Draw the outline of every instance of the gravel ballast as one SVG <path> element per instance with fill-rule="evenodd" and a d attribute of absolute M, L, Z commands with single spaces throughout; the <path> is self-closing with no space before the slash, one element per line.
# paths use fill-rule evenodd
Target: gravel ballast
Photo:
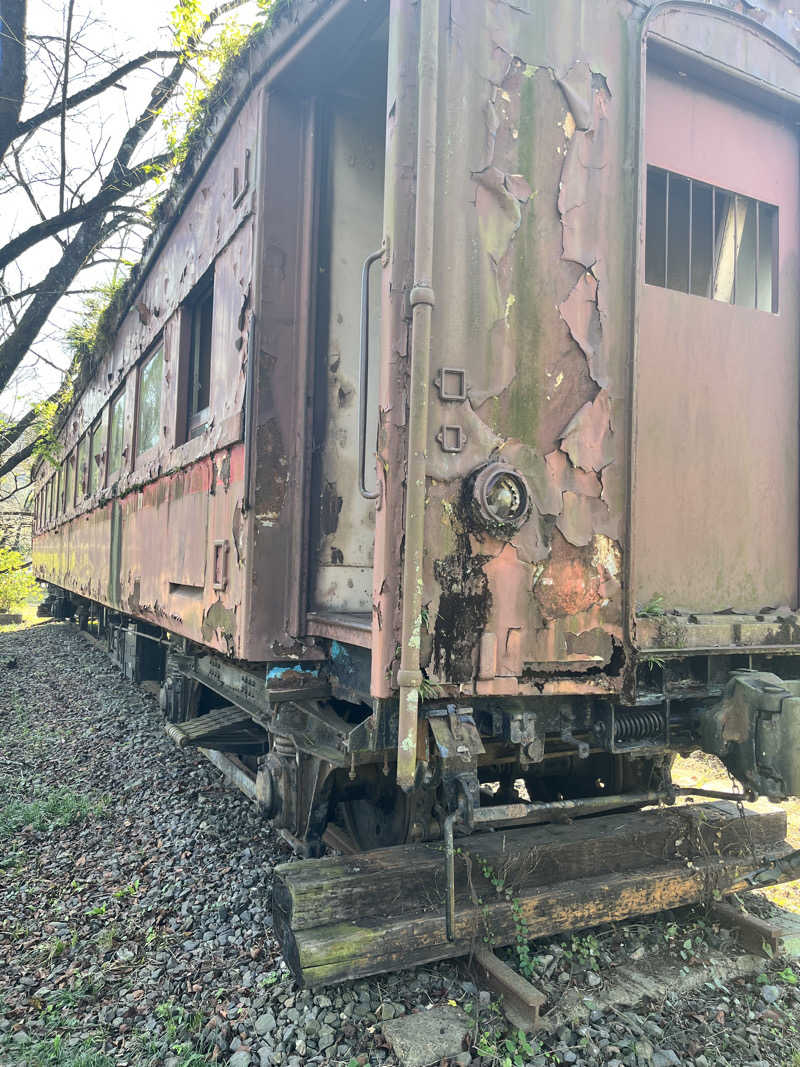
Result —
<path fill-rule="evenodd" d="M 272 868 L 290 857 L 288 846 L 267 826 L 250 801 L 223 783 L 220 773 L 197 753 L 178 750 L 164 734 L 157 701 L 122 678 L 105 653 L 64 623 L 47 623 L 0 634 L 0 1065 L 102 1067 L 110 1065 L 192 1067 L 218 1062 L 240 1067 L 395 1064 L 398 1060 L 382 1032 L 382 1023 L 439 1005 L 459 1006 L 476 1020 L 468 1047 L 449 1062 L 465 1067 L 564 1064 L 670 1067 L 674 1064 L 800 1067 L 797 968 L 785 961 L 766 961 L 758 974 L 711 982 L 685 995 L 672 988 L 634 1008 L 591 1010 L 590 998 L 630 962 L 668 956 L 687 969 L 701 964 L 705 953 L 737 952 L 732 935 L 703 918 L 702 909 L 531 944 L 525 967 L 547 997 L 551 1032 L 525 1038 L 507 1031 L 492 999 L 454 962 L 317 991 L 297 990 L 280 957 L 270 915 Z M 581 1022 L 559 1022 L 558 1005 L 568 995 L 588 1002 Z"/>

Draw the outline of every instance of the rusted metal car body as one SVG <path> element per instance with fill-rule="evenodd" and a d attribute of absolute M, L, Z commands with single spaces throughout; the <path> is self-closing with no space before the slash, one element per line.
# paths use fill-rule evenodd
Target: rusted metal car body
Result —
<path fill-rule="evenodd" d="M 315 842 L 340 801 L 355 837 L 367 845 L 436 834 L 449 814 L 512 799 L 521 776 L 533 802 L 668 789 L 671 754 L 710 736 L 723 758 L 733 734 L 704 728 L 739 667 L 798 679 L 798 396 L 798 151 L 800 22 L 786 0 L 705 3 L 634 0 L 298 0 L 239 66 L 205 144 L 195 151 L 127 293 L 113 343 L 100 355 L 62 428 L 63 464 L 39 468 L 35 573 L 78 603 L 101 606 L 101 621 L 163 647 L 164 705 L 174 725 L 228 705 L 249 716 L 246 729 L 219 715 L 190 742 L 239 754 L 265 811 L 297 842 Z M 754 790 L 785 795 L 787 779 L 754 754 L 735 765 Z M 112 473 L 110 407 L 119 389 L 126 393 L 122 460 Z M 147 411 L 149 361 L 160 350 L 163 367 L 155 444 Z M 765 713 L 754 696 L 741 736 Z"/>

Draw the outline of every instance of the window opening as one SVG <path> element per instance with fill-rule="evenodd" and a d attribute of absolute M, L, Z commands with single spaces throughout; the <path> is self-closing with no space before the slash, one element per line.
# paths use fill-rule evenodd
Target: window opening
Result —
<path fill-rule="evenodd" d="M 56 517 L 61 513 L 63 501 L 62 488 L 62 471 L 59 465 L 56 476 L 56 497 L 54 511 Z"/>
<path fill-rule="evenodd" d="M 727 303 L 774 313 L 778 312 L 778 207 L 648 165 L 646 199 L 645 280 L 647 284 L 689 293 Z"/>
<path fill-rule="evenodd" d="M 159 345 L 157 349 L 141 364 L 139 372 L 139 385 L 137 418 L 136 451 L 137 456 L 155 447 L 159 440 L 160 411 L 163 370 L 163 345 Z"/>
<path fill-rule="evenodd" d="M 72 507 L 74 503 L 74 476 L 75 452 L 69 455 L 65 461 L 65 492 L 64 505 L 65 511 Z"/>
<path fill-rule="evenodd" d="M 191 328 L 188 384 L 189 390 L 187 409 L 187 425 L 186 436 L 187 440 L 198 436 L 205 431 L 209 418 L 213 309 L 213 280 L 203 284 L 200 293 L 191 303 Z"/>
<path fill-rule="evenodd" d="M 125 393 L 124 388 L 112 401 L 110 408 L 108 454 L 108 479 L 118 472 L 122 466 L 123 454 L 125 407 Z"/>
<path fill-rule="evenodd" d="M 88 468 L 88 495 L 93 495 L 99 484 L 99 471 L 102 452 L 101 428 L 101 423 L 98 419 L 91 431 Z"/>
<path fill-rule="evenodd" d="M 87 481 L 89 446 L 89 437 L 88 433 L 83 436 L 79 442 L 77 450 L 76 491 L 75 495 L 76 501 L 83 499 L 87 492 Z"/>

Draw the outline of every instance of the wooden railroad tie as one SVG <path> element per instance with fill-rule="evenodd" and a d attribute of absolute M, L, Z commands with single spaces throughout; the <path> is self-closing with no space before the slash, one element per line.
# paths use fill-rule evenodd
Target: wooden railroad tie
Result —
<path fill-rule="evenodd" d="M 731 889 L 754 865 L 746 829 L 734 804 L 721 802 L 605 815 L 566 824 L 550 824 L 477 834 L 457 840 L 455 941 L 448 941 L 445 929 L 445 864 L 442 843 L 410 845 L 280 865 L 276 868 L 273 899 L 274 925 L 285 957 L 299 985 L 319 986 L 474 953 L 487 943 L 496 947 L 513 943 L 519 935 L 531 939 L 685 905 Z M 751 840 L 759 861 L 788 854 L 784 811 L 747 814 Z"/>

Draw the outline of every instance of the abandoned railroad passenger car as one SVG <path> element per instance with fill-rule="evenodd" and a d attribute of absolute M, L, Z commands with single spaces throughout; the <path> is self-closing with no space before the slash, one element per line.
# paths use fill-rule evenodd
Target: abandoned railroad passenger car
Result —
<path fill-rule="evenodd" d="M 698 3 L 675 0 L 297 0 L 234 66 L 210 113 L 210 130 L 192 150 L 106 333 L 114 338 L 89 360 L 60 430 L 61 462 L 38 466 L 34 570 L 52 587 L 54 609 L 97 619 L 128 674 L 158 680 L 171 736 L 212 752 L 299 849 L 313 855 L 329 822 L 341 820 L 360 847 L 436 838 L 449 826 L 499 821 L 566 800 L 594 811 L 669 799 L 672 754 L 700 745 L 721 756 L 748 790 L 780 798 L 800 791 L 797 736 L 799 522 L 798 17 L 786 0 Z"/>

